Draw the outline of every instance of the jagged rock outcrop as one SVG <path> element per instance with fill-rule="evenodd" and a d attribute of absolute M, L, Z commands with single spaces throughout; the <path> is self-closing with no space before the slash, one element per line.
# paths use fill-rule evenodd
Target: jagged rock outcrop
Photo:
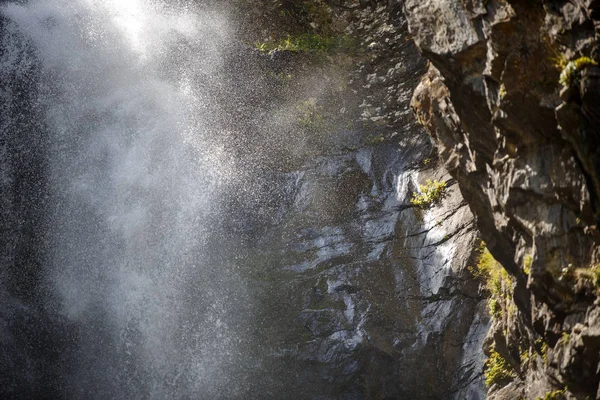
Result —
<path fill-rule="evenodd" d="M 536 398 L 600 398 L 599 381 L 598 269 L 599 255 L 597 224 L 599 220 L 599 145 L 597 86 L 598 26 L 598 1 L 428 1 L 406 0 L 404 8 L 415 42 L 432 64 L 414 94 L 412 105 L 419 119 L 430 131 L 448 171 L 457 181 L 476 218 L 481 234 L 491 252 L 513 277 L 512 298 L 516 306 L 508 318 L 496 319 L 488 336 L 487 352 L 498 352 L 510 370 L 507 379 L 491 384 L 488 395 L 493 399 Z"/>

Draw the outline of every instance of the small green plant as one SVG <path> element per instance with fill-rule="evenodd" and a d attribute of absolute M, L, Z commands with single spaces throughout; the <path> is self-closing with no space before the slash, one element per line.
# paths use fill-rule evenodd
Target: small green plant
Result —
<path fill-rule="evenodd" d="M 591 282 L 594 287 L 600 288 L 600 264 L 596 264 L 591 267 L 586 269 L 582 268 L 577 270 L 578 274 L 581 278 L 586 279 Z"/>
<path fill-rule="evenodd" d="M 511 277 L 498 261 L 497 262 L 487 248 L 485 242 L 481 241 L 479 248 L 479 255 L 477 261 L 476 267 L 469 267 L 469 269 L 477 279 L 481 280 L 489 296 L 488 307 L 490 314 L 493 318 L 498 319 L 502 317 L 506 311 L 508 316 L 516 314 L 517 310 L 512 298 L 512 289 L 513 281 Z"/>
<path fill-rule="evenodd" d="M 597 289 L 600 289 L 600 264 L 596 264 L 588 268 L 576 268 L 569 264 L 569 266 L 562 269 L 560 273 L 559 280 L 573 284 L 577 281 L 587 282 Z"/>
<path fill-rule="evenodd" d="M 534 347 L 544 362 L 547 362 L 547 356 L 548 346 L 546 342 L 541 338 L 537 338 L 534 343 Z"/>
<path fill-rule="evenodd" d="M 488 308 L 491 316 L 497 319 L 501 318 L 502 314 L 502 308 L 500 304 L 496 298 L 490 298 L 488 302 Z"/>
<path fill-rule="evenodd" d="M 543 397 L 539 397 L 535 400 L 560 400 L 564 398 L 565 390 L 561 389 L 557 390 L 555 390 L 551 392 L 546 393 Z"/>
<path fill-rule="evenodd" d="M 569 62 L 568 62 L 562 70 L 560 76 L 559 81 L 563 87 L 571 87 L 576 86 L 579 84 L 581 77 L 581 70 L 589 66 L 596 66 L 599 64 L 588 57 L 581 57 L 577 59 Z"/>
<path fill-rule="evenodd" d="M 475 276 L 483 281 L 487 290 L 489 291 L 492 297 L 503 299 L 511 292 L 509 290 L 512 286 L 512 280 L 510 276 L 500 263 L 496 261 L 485 245 L 485 242 L 481 241 L 479 248 L 479 255 L 476 269 L 472 270 Z"/>
<path fill-rule="evenodd" d="M 565 55 L 562 53 L 558 51 L 554 51 L 555 56 L 550 58 L 550 59 L 553 65 L 558 69 L 562 71 L 567 65 L 568 64 L 568 60 L 567 60 Z"/>
<path fill-rule="evenodd" d="M 528 254 L 523 257 L 523 272 L 527 275 L 529 275 L 531 271 L 531 267 L 533 259 L 531 255 Z"/>
<path fill-rule="evenodd" d="M 541 346 L 541 354 L 542 358 L 545 363 L 549 360 L 547 358 L 548 344 L 545 342 L 543 342 Z"/>
<path fill-rule="evenodd" d="M 506 294 L 508 295 L 505 295 L 506 300 L 508 303 L 507 311 L 509 316 L 513 316 L 517 314 L 518 309 L 516 305 L 512 299 L 512 295 Z"/>
<path fill-rule="evenodd" d="M 420 193 L 414 192 L 410 201 L 410 203 L 420 208 L 426 208 L 430 206 L 434 203 L 442 198 L 444 194 L 446 187 L 446 182 L 444 181 L 433 180 L 427 179 L 425 185 L 419 185 Z"/>
<path fill-rule="evenodd" d="M 513 379 L 515 376 L 513 369 L 510 365 L 496 350 L 492 350 L 489 359 L 486 361 L 484 373 L 486 386 L 490 386 L 497 383 L 504 381 Z"/>
<path fill-rule="evenodd" d="M 505 86 L 503 82 L 500 86 L 498 95 L 499 95 L 500 100 L 504 99 L 507 94 Z"/>
<path fill-rule="evenodd" d="M 383 134 L 371 134 L 367 136 L 365 140 L 365 143 L 369 145 L 376 145 L 381 143 L 385 141 L 385 138 Z"/>
<path fill-rule="evenodd" d="M 521 352 L 520 351 L 519 357 L 520 355 L 520 361 L 521 365 L 524 365 L 528 363 L 530 359 L 530 354 L 529 350 L 525 350 Z"/>
<path fill-rule="evenodd" d="M 289 36 L 275 41 L 255 42 L 254 46 L 259 52 L 271 54 L 277 51 L 286 51 L 298 53 L 328 53 L 351 52 L 355 46 L 353 40 L 345 36 L 324 36 L 316 34 L 302 34 L 295 36 Z"/>

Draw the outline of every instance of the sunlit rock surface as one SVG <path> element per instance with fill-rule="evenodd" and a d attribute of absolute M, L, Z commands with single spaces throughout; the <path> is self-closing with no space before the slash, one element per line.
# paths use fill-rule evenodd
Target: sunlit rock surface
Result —
<path fill-rule="evenodd" d="M 515 304 L 508 317 L 494 321 L 486 344 L 487 352 L 496 349 L 512 368 L 513 378 L 490 386 L 489 394 L 492 399 L 536 398 L 598 398 L 600 348 L 597 339 L 598 279 L 594 277 L 598 270 L 598 146 L 599 140 L 596 93 L 597 60 L 589 62 L 568 85 L 562 83 L 570 62 L 598 56 L 598 1 L 571 2 L 563 1 L 522 2 L 516 1 L 409 1 L 404 6 L 410 29 L 419 47 L 432 64 L 415 92 L 412 104 L 418 116 L 437 143 L 440 156 L 476 217 L 481 234 L 491 252 L 514 278 L 512 294 Z"/>

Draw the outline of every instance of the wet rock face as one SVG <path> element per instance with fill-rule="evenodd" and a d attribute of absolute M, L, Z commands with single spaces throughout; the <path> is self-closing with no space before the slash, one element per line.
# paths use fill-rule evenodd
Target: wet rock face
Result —
<path fill-rule="evenodd" d="M 262 393 L 287 393 L 294 398 L 356 399 L 373 398 L 406 399 L 480 399 L 484 398 L 482 342 L 490 325 L 485 303 L 468 268 L 477 237 L 473 218 L 456 185 L 432 153 L 431 140 L 415 123 L 409 108 L 409 98 L 426 66 L 409 39 L 399 2 L 378 2 L 374 5 L 344 2 L 350 14 L 343 33 L 357 39 L 359 50 L 347 71 L 347 91 L 341 95 L 350 99 L 333 130 L 320 130 L 328 145 L 290 167 L 270 169 L 271 181 L 279 182 L 281 195 L 273 199 L 269 214 L 279 216 L 262 224 L 248 248 L 240 252 L 239 257 L 252 264 L 253 284 L 262 294 L 261 318 L 266 324 L 255 331 L 255 342 L 265 347 L 255 363 L 264 367 L 256 378 Z M 411 204 L 411 197 L 427 179 L 447 182 L 447 190 L 440 201 L 422 210 Z M 303 62 L 302 55 L 277 55 L 269 59 L 278 74 Z M 323 107 L 327 127 L 328 96 L 317 96 L 315 105 Z M 327 78 L 319 78 L 319 91 L 326 92 Z M 261 213 L 248 207 L 237 211 L 254 215 Z M 266 383 L 264 376 L 277 377 Z"/>
<path fill-rule="evenodd" d="M 272 286 L 267 284 L 269 296 L 265 320 L 273 320 L 271 314 L 288 317 L 268 334 L 276 359 L 266 358 L 263 362 L 275 369 L 283 363 L 296 372 L 296 378 L 288 378 L 297 388 L 293 395 L 303 398 L 326 394 L 328 398 L 363 398 L 367 396 L 412 399 L 461 398 L 466 391 L 479 393 L 469 398 L 481 398 L 481 343 L 488 327 L 483 300 L 478 296 L 477 283 L 470 279 L 466 264 L 476 237 L 471 217 L 454 184 L 441 206 L 421 212 L 407 206 L 415 184 L 429 174 L 446 179 L 433 169 L 420 173 L 408 166 L 427 149 L 426 142 L 410 141 L 400 150 L 388 144 L 336 157 L 326 156 L 301 171 L 299 180 L 289 180 L 297 188 L 281 226 L 271 228 L 256 247 L 270 260 L 277 260 L 278 268 L 270 272 Z M 344 179 L 340 170 L 362 171 L 373 186 L 365 190 L 356 184 L 355 211 L 349 214 L 329 213 L 330 207 L 312 208 L 314 196 L 335 201 L 340 188 L 336 183 Z M 330 184 L 320 186 L 321 179 Z"/>
<path fill-rule="evenodd" d="M 423 1 L 407 0 L 404 8 L 415 42 L 432 64 L 414 94 L 412 105 L 419 119 L 429 130 L 448 171 L 457 181 L 465 199 L 476 216 L 479 229 L 491 252 L 515 278 L 514 297 L 518 312 L 510 324 L 495 321 L 488 342 L 519 372 L 505 388 L 490 387 L 490 398 L 511 398 L 514 393 L 531 399 L 555 391 L 564 391 L 566 396 L 598 396 L 598 353 L 591 355 L 581 341 L 568 341 L 561 338 L 598 328 L 594 316 L 598 306 L 598 281 L 586 278 L 594 273 L 598 260 L 598 132 L 596 116 L 599 104 L 596 100 L 597 67 L 584 66 L 560 98 L 559 75 L 568 62 L 597 54 L 598 2 L 545 1 L 541 2 L 436 0 Z M 525 352 L 537 354 L 537 359 L 518 356 Z"/>

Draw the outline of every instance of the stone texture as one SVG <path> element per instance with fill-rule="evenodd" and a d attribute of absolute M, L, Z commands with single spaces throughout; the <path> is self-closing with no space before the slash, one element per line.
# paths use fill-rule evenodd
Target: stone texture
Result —
<path fill-rule="evenodd" d="M 267 353 L 258 357 L 273 376 L 281 376 L 280 382 L 294 398 L 360 399 L 367 398 L 416 399 L 480 399 L 484 398 L 482 343 L 490 326 L 485 301 L 469 271 L 478 234 L 469 210 L 454 182 L 431 152 L 431 143 L 425 132 L 415 125 L 409 106 L 410 97 L 426 65 L 408 37 L 399 2 L 381 2 L 371 5 L 348 1 L 334 20 L 347 21 L 342 33 L 356 39 L 359 49 L 346 67 L 348 89 L 340 94 L 345 101 L 327 97 L 329 70 L 320 66 L 318 84 L 316 103 L 322 105 L 326 121 L 334 104 L 339 117 L 332 130 L 317 132 L 333 139 L 315 153 L 309 150 L 288 170 L 275 169 L 269 172 L 289 179 L 273 179 L 287 187 L 288 196 L 271 200 L 275 206 L 271 213 L 282 217 L 262 225 L 261 240 L 252 244 L 267 262 L 269 282 L 260 283 L 265 289 L 264 321 L 271 321 L 272 327 L 257 332 L 257 343 L 270 343 Z M 447 196 L 427 210 L 418 210 L 409 202 L 414 191 L 428 179 L 448 181 Z M 302 54 L 269 57 L 264 67 L 305 77 L 316 66 L 304 64 Z M 248 207 L 235 210 L 244 214 L 260 214 Z M 335 130 L 350 126 L 341 136 Z M 340 115 L 339 103 L 346 107 Z M 274 392 L 284 389 L 274 385 Z"/>
<path fill-rule="evenodd" d="M 519 311 L 511 321 L 494 321 L 488 342 L 521 372 L 506 388 L 490 387 L 490 398 L 505 399 L 514 398 L 516 392 L 529 399 L 569 387 L 566 396 L 595 397 L 598 390 L 598 356 L 592 344 L 590 353 L 574 341 L 559 341 L 562 336 L 575 333 L 572 321 L 581 320 L 585 329 L 595 329 L 596 323 L 590 316 L 597 308 L 598 288 L 583 278 L 598 261 L 598 145 L 596 117 L 599 104 L 596 100 L 596 68 L 583 69 L 580 88 L 572 88 L 569 95 L 559 96 L 560 59 L 569 60 L 594 53 L 597 42 L 597 2 L 545 1 L 541 2 L 436 0 L 425 1 L 407 0 L 404 7 L 411 32 L 423 53 L 433 63 L 414 94 L 412 105 L 419 119 L 429 130 L 448 171 L 457 181 L 463 195 L 477 219 L 477 224 L 489 249 L 515 279 L 514 300 Z M 518 359 L 525 351 L 537 354 L 538 361 Z"/>

